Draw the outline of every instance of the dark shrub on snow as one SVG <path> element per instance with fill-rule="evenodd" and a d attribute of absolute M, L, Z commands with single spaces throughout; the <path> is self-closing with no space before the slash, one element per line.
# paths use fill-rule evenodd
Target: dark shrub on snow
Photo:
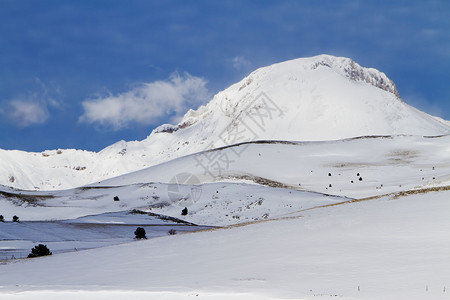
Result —
<path fill-rule="evenodd" d="M 32 252 L 28 255 L 28 258 L 32 258 L 41 256 L 52 255 L 52 252 L 48 249 L 46 245 L 42 244 L 40 244 L 31 249 Z"/>
<path fill-rule="evenodd" d="M 186 215 L 188 214 L 188 210 L 186 206 L 182 211 L 181 215 L 185 216 Z"/>
<path fill-rule="evenodd" d="M 134 233 L 135 233 L 136 240 L 137 239 L 145 239 L 147 238 L 146 235 L 145 229 L 141 227 L 138 227 Z"/>

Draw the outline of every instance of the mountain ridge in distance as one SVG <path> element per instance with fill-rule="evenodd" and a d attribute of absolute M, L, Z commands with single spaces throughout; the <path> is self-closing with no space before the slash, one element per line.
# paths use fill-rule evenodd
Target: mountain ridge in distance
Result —
<path fill-rule="evenodd" d="M 309 141 L 324 141 L 375 135 L 423 135 L 430 136 L 450 134 L 450 127 L 446 121 L 429 115 L 410 106 L 401 100 L 394 83 L 383 73 L 375 69 L 362 67 L 351 59 L 326 55 L 296 59 L 257 69 L 242 80 L 215 95 L 209 103 L 195 110 L 188 111 L 179 124 L 173 125 L 166 124 L 158 127 L 143 141 L 120 141 L 98 152 L 74 150 L 55 150 L 33 153 L 0 150 L 1 184 L 17 188 L 51 190 L 75 187 L 128 173 L 193 153 L 242 142 L 262 140 Z"/>

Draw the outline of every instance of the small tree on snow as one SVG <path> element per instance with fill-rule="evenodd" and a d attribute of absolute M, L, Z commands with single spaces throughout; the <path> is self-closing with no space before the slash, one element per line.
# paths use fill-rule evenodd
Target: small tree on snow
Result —
<path fill-rule="evenodd" d="M 52 252 L 48 249 L 46 245 L 42 244 L 40 244 L 31 249 L 32 252 L 28 255 L 28 258 L 32 258 L 41 256 L 52 255 Z"/>
<path fill-rule="evenodd" d="M 147 239 L 145 229 L 141 227 L 138 227 L 134 233 L 135 234 L 135 238 L 138 239 Z"/>
<path fill-rule="evenodd" d="M 0 215 L 0 222 L 4 222 L 4 216 L 2 215 Z"/>
<path fill-rule="evenodd" d="M 188 214 L 188 210 L 186 206 L 182 211 L 181 215 L 185 216 L 186 215 Z"/>
<path fill-rule="evenodd" d="M 14 215 L 12 220 L 14 221 L 12 222 L 19 222 L 19 217 L 15 215 Z"/>

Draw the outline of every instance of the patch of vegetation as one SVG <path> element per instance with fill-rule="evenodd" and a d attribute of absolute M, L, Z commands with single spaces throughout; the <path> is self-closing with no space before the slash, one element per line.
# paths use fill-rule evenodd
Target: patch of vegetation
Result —
<path fill-rule="evenodd" d="M 129 212 L 131 214 L 135 214 L 148 215 L 149 213 L 136 209 L 134 209 Z"/>
<path fill-rule="evenodd" d="M 292 188 L 292 187 L 277 181 L 274 181 L 266 178 L 255 176 L 244 175 L 242 176 L 232 176 L 222 177 L 219 179 L 230 179 L 247 180 L 252 181 L 258 184 L 271 187 L 278 188 Z"/>
<path fill-rule="evenodd" d="M 364 136 L 356 137 L 352 138 L 344 139 L 344 141 L 348 141 L 364 139 L 392 139 L 395 137 L 391 135 L 374 135 L 372 136 Z"/>
<path fill-rule="evenodd" d="M 238 143 L 231 145 L 229 145 L 212 149 L 205 151 L 206 152 L 211 152 L 223 150 L 229 148 L 238 147 L 242 145 L 259 144 L 278 144 L 295 145 L 299 145 L 307 143 L 308 142 L 294 142 L 290 141 L 274 140 L 260 140 L 256 141 L 253 141 Z"/>
<path fill-rule="evenodd" d="M 391 197 L 394 199 L 398 199 L 398 198 L 410 195 L 421 194 L 425 194 L 431 192 L 445 191 L 449 191 L 450 190 L 450 186 L 443 186 L 439 187 L 433 187 L 415 190 L 405 191 L 400 192 L 396 193 Z"/>
<path fill-rule="evenodd" d="M 157 209 L 161 209 L 167 207 L 171 205 L 172 204 L 166 201 L 162 201 L 160 202 L 154 203 L 149 205 L 149 208 L 153 209 L 153 208 Z"/>
<path fill-rule="evenodd" d="M 14 204 L 18 206 L 22 205 L 26 203 L 33 206 L 40 206 L 39 201 L 49 199 L 55 197 L 52 195 L 46 195 L 22 194 L 22 192 L 13 193 L 4 191 L 0 191 L 0 195 L 13 202 L 13 204 Z"/>
<path fill-rule="evenodd" d="M 173 217 L 162 215 L 150 212 L 145 212 L 137 209 L 133 209 L 128 213 L 133 214 L 147 215 L 150 216 L 155 217 L 161 220 L 170 221 L 176 223 L 193 226 L 197 226 L 197 225 L 193 223 L 187 222 L 183 220 Z"/>
<path fill-rule="evenodd" d="M 138 239 L 147 239 L 145 229 L 141 227 L 138 227 L 134 233 L 135 234 L 135 238 Z"/>
<path fill-rule="evenodd" d="M 85 187 L 80 187 L 76 189 L 83 191 L 87 190 L 104 189 L 110 189 L 124 187 L 122 186 L 83 186 Z"/>
<path fill-rule="evenodd" d="M 181 214 L 181 215 L 186 216 L 188 214 L 188 210 L 186 206 L 182 211 Z"/>
<path fill-rule="evenodd" d="M 420 153 L 421 152 L 411 150 L 403 149 L 404 150 L 399 150 L 393 151 L 390 153 L 388 155 L 390 161 L 396 163 L 407 163 L 411 161 L 412 159 L 417 158 Z"/>
<path fill-rule="evenodd" d="M 46 245 L 42 244 L 40 244 L 31 249 L 31 252 L 28 256 L 28 258 L 32 258 L 42 256 L 52 255 L 52 252 L 48 249 Z"/>
<path fill-rule="evenodd" d="M 422 136 L 425 138 L 431 138 L 429 139 L 434 138 L 439 138 L 447 136 L 448 135 L 438 135 L 436 136 Z"/>

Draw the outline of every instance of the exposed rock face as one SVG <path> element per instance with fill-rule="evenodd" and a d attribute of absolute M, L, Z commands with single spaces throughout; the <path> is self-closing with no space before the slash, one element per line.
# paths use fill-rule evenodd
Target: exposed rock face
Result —
<path fill-rule="evenodd" d="M 393 81 L 388 78 L 385 74 L 375 69 L 371 68 L 366 68 L 362 67 L 358 64 L 352 60 L 348 58 L 340 58 L 327 55 L 322 55 L 317 57 L 318 59 L 311 67 L 311 69 L 315 69 L 321 66 L 325 66 L 331 68 L 339 69 L 343 70 L 346 76 L 350 79 L 356 81 L 363 81 L 388 92 L 392 93 L 399 98 L 400 98 L 399 94 Z"/>

